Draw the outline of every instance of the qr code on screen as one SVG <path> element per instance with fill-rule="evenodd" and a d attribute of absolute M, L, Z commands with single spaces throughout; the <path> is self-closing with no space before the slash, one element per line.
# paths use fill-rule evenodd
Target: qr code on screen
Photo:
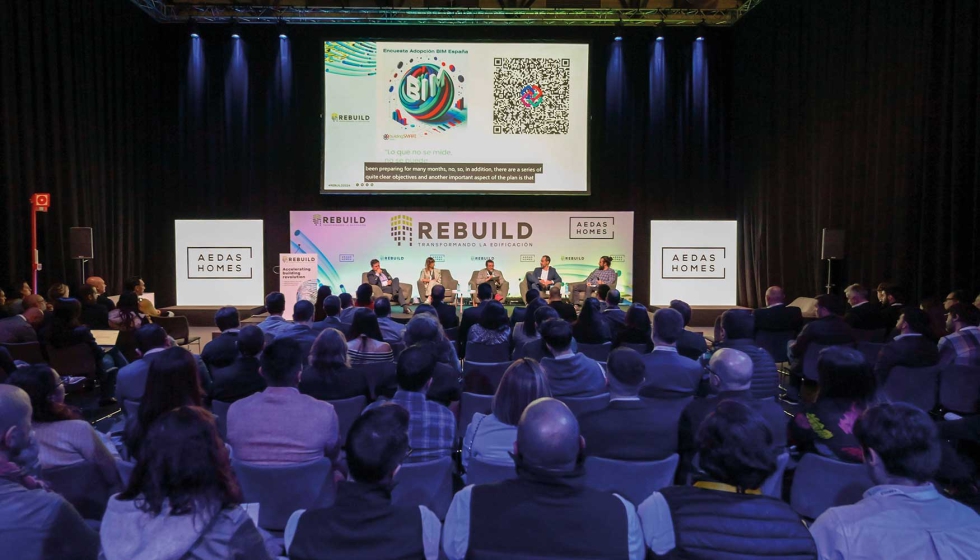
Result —
<path fill-rule="evenodd" d="M 546 58 L 494 58 L 494 73 L 493 134 L 521 134 L 525 135 L 568 134 L 569 124 L 570 59 Z"/>

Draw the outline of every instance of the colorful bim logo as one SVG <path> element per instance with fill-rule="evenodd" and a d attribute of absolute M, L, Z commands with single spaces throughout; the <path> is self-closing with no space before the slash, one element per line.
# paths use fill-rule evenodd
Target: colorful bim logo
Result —
<path fill-rule="evenodd" d="M 391 226 L 391 238 L 396 241 L 398 246 L 401 246 L 403 242 L 407 242 L 409 246 L 413 246 L 413 220 L 410 216 L 404 215 L 396 215 L 391 218 L 390 224 Z"/>
<path fill-rule="evenodd" d="M 540 87 L 536 84 L 531 84 L 524 87 L 521 92 L 520 98 L 522 103 L 529 108 L 536 108 L 543 102 L 543 93 Z"/>
<path fill-rule="evenodd" d="M 422 122 L 440 122 L 453 107 L 455 95 L 455 87 L 454 82 L 446 67 L 426 62 L 417 64 L 407 71 L 403 76 L 399 87 L 398 96 L 403 109 L 409 115 Z M 404 125 L 408 121 L 396 110 L 393 115 L 394 120 Z M 450 65 L 448 70 L 454 70 L 454 66 Z"/>

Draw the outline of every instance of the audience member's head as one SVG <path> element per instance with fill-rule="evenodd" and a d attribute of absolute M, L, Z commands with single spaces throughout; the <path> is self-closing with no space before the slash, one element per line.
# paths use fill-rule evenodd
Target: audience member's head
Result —
<path fill-rule="evenodd" d="M 710 381 L 711 385 L 719 392 L 736 391 L 747 391 L 751 389 L 753 370 L 753 364 L 751 358 L 741 351 L 729 348 L 722 348 L 714 353 L 709 361 Z"/>
<path fill-rule="evenodd" d="M 238 310 L 234 307 L 230 306 L 226 306 L 219 309 L 215 314 L 214 321 L 217 328 L 222 332 L 232 329 L 237 329 L 240 325 L 240 319 Z"/>
<path fill-rule="evenodd" d="M 931 323 L 929 315 L 920 308 L 912 306 L 906 306 L 902 311 L 902 313 L 896 325 L 902 334 L 911 334 L 928 335 L 931 330 Z"/>
<path fill-rule="evenodd" d="M 17 282 L 12 285 L 9 291 L 8 297 L 15 299 L 23 299 L 32 294 L 33 292 L 30 282 L 22 281 L 21 282 Z"/>
<path fill-rule="evenodd" d="M 427 314 L 432 316 L 438 318 L 438 313 L 435 308 L 431 305 L 423 303 L 418 305 L 413 311 L 413 315 L 423 314 Z"/>
<path fill-rule="evenodd" d="M 390 301 L 386 298 L 378 298 L 374 303 L 374 312 L 378 318 L 385 318 L 390 316 L 391 310 L 391 306 Z"/>
<path fill-rule="evenodd" d="M 606 302 L 609 307 L 612 308 L 618 307 L 621 300 L 620 292 L 615 289 L 609 289 L 605 299 Z"/>
<path fill-rule="evenodd" d="M 576 467 L 586 443 L 580 434 L 579 426 L 575 416 L 563 402 L 548 397 L 535 400 L 526 407 L 519 421 L 515 449 L 516 461 L 519 468 L 534 468 L 556 473 L 573 471 Z"/>
<path fill-rule="evenodd" d="M 65 284 L 57 281 L 50 286 L 47 292 L 47 301 L 55 301 L 62 298 L 68 298 L 70 294 L 69 291 L 69 287 Z"/>
<path fill-rule="evenodd" d="M 158 325 L 150 323 L 146 323 L 136 330 L 135 337 L 137 348 L 141 356 L 145 356 L 149 351 L 156 349 L 165 349 L 171 346 L 171 340 L 164 329 Z"/>
<path fill-rule="evenodd" d="M 816 313 L 818 317 L 822 318 L 830 316 L 843 316 L 845 309 L 843 301 L 837 296 L 829 294 L 821 294 L 815 297 L 816 303 Z"/>
<path fill-rule="evenodd" d="M 485 282 L 477 286 L 477 296 L 481 303 L 493 299 L 493 287 L 489 282 Z"/>
<path fill-rule="evenodd" d="M 432 379 L 432 375 L 437 363 L 436 357 L 427 344 L 415 344 L 405 349 L 399 356 L 397 363 L 396 376 L 399 389 L 412 392 L 425 392 Z"/>
<path fill-rule="evenodd" d="M 208 411 L 198 406 L 181 406 L 166 410 L 146 431 L 145 441 L 127 487 L 116 499 L 124 501 L 136 500 L 138 509 L 156 516 L 168 510 L 169 515 L 211 514 L 222 509 L 235 507 L 242 502 L 242 496 L 230 464 L 229 454 L 218 433 L 214 418 Z"/>
<path fill-rule="evenodd" d="M 571 351 L 572 331 L 571 325 L 565 321 L 561 320 L 545 321 L 540 327 L 541 336 L 544 342 L 554 356 L 557 356 Z"/>
<path fill-rule="evenodd" d="M 936 474 L 940 466 L 941 452 L 937 427 L 927 413 L 911 405 L 903 403 L 884 403 L 868 409 L 855 423 L 854 432 L 864 451 L 865 463 L 875 484 L 920 485 L 929 482 Z"/>
<path fill-rule="evenodd" d="M 543 299 L 538 298 L 530 301 L 526 307 L 524 318 L 521 328 L 524 335 L 528 338 L 534 338 L 538 336 L 540 323 L 537 320 L 537 313 L 542 309 L 548 309 L 553 312 L 555 317 L 558 316 L 557 311 L 549 307 Z"/>
<path fill-rule="evenodd" d="M 87 284 L 84 284 L 79 287 L 77 294 L 81 302 L 86 305 L 94 305 L 98 300 L 98 293 L 95 287 Z"/>
<path fill-rule="evenodd" d="M 315 313 L 315 307 L 313 303 L 307 300 L 299 300 L 294 304 L 293 311 L 293 315 L 292 319 L 295 324 L 304 324 L 308 325 L 312 323 Z"/>
<path fill-rule="evenodd" d="M 349 308 L 353 306 L 353 298 L 351 294 L 346 292 L 339 294 L 338 297 L 341 305 L 341 309 L 345 309 Z"/>
<path fill-rule="evenodd" d="M 299 383 L 299 376 L 304 361 L 299 343 L 290 337 L 283 337 L 275 339 L 264 348 L 261 358 L 260 372 L 269 387 L 297 387 Z"/>
<path fill-rule="evenodd" d="M 20 388 L 29 396 L 33 412 L 32 419 L 34 423 L 46 423 L 64 420 L 72 420 L 83 419 L 77 410 L 65 405 L 65 387 L 59 374 L 47 364 L 36 364 L 17 369 L 8 379 L 6 383 Z"/>
<path fill-rule="evenodd" d="M 729 309 L 722 314 L 721 319 L 721 335 L 724 341 L 742 339 L 752 339 L 754 336 L 754 316 L 750 310 L 740 309 Z"/>
<path fill-rule="evenodd" d="M 492 301 L 486 304 L 480 316 L 479 325 L 483 328 L 490 331 L 501 329 L 505 327 L 509 327 L 509 320 L 506 309 L 500 302 Z"/>
<path fill-rule="evenodd" d="M 690 323 L 692 312 L 690 305 L 681 300 L 675 299 L 670 301 L 669 307 L 680 313 L 683 319 L 683 323 L 685 327 Z"/>
<path fill-rule="evenodd" d="M 980 309 L 980 294 L 978 294 L 974 300 L 974 306 L 978 309 Z"/>
<path fill-rule="evenodd" d="M 123 291 L 133 291 L 139 296 L 143 295 L 145 291 L 145 284 L 141 276 L 135 275 L 137 276 L 132 276 L 124 280 L 123 287 Z"/>
<path fill-rule="evenodd" d="M 606 302 L 608 294 L 611 289 L 610 285 L 606 284 L 600 284 L 596 289 L 596 293 L 597 299 L 601 302 Z"/>
<path fill-rule="evenodd" d="M 549 297 L 549 302 L 560 302 L 562 298 L 561 291 L 561 287 L 557 285 L 552 285 L 548 291 Z"/>
<path fill-rule="evenodd" d="M 542 397 L 550 397 L 551 393 L 546 374 L 538 363 L 534 359 L 527 358 L 514 361 L 506 370 L 501 379 L 492 401 L 491 408 L 495 417 L 506 425 L 516 426 L 528 404 Z"/>
<path fill-rule="evenodd" d="M 867 288 L 859 284 L 852 284 L 845 289 L 845 296 L 849 305 L 854 306 L 868 301 L 869 292 Z"/>
<path fill-rule="evenodd" d="M 250 325 L 241 329 L 236 339 L 237 349 L 242 356 L 248 358 L 253 358 L 262 353 L 265 345 L 265 334 L 258 326 Z"/>
<path fill-rule="evenodd" d="M 326 298 L 332 295 L 332 288 L 328 285 L 322 285 L 318 287 L 316 300 L 315 304 L 315 308 L 319 309 L 323 309 L 323 305 Z"/>
<path fill-rule="evenodd" d="M 432 289 L 430 294 L 431 296 L 431 301 L 434 303 L 442 302 L 445 297 L 445 287 L 440 284 L 436 284 Z"/>
<path fill-rule="evenodd" d="M 684 330 L 683 318 L 680 313 L 673 309 L 668 308 L 664 308 L 656 311 L 653 316 L 652 329 L 652 339 L 656 346 L 675 346 L 677 341 L 681 336 Z"/>
<path fill-rule="evenodd" d="M 0 308 L 2 308 L 7 305 L 6 304 L 7 300 L 6 293 L 3 289 L 0 289 Z"/>
<path fill-rule="evenodd" d="M 871 366 L 860 352 L 853 348 L 842 346 L 831 346 L 820 351 L 817 362 L 818 378 L 820 388 L 819 399 L 840 399 L 861 402 L 867 402 L 873 400 L 876 390 L 876 380 Z"/>
<path fill-rule="evenodd" d="M 426 313 L 420 314 L 416 311 L 406 326 L 403 336 L 403 340 L 407 346 L 423 342 L 436 342 L 445 339 L 445 333 L 437 318 L 431 314 Z"/>
<path fill-rule="evenodd" d="M 952 332 L 957 332 L 961 329 L 967 327 L 980 325 L 980 309 L 968 304 L 962 303 L 951 306 L 947 314 L 947 331 Z"/>
<path fill-rule="evenodd" d="M 37 308 L 28 308 L 21 314 L 29 324 L 36 329 L 40 327 L 44 321 L 44 312 Z"/>
<path fill-rule="evenodd" d="M 603 321 L 598 300 L 593 297 L 589 297 L 584 302 L 577 320 L 578 323 L 597 326 Z"/>
<path fill-rule="evenodd" d="M 39 309 L 43 311 L 47 308 L 47 303 L 44 298 L 44 297 L 38 294 L 29 294 L 22 299 L 22 306 L 24 310 L 31 309 Z"/>
<path fill-rule="evenodd" d="M 100 277 L 94 276 L 90 276 L 85 280 L 85 284 L 92 287 L 96 289 L 97 292 L 100 296 L 106 292 L 106 282 Z"/>
<path fill-rule="evenodd" d="M 382 343 L 383 339 L 378 320 L 373 310 L 366 308 L 359 308 L 354 312 L 350 333 L 350 341 L 362 337 L 371 338 Z"/>
<path fill-rule="evenodd" d="M 277 292 L 271 292 L 266 296 L 265 301 L 266 309 L 270 315 L 274 315 L 281 316 L 285 311 L 286 302 L 284 294 Z"/>
<path fill-rule="evenodd" d="M 883 282 L 878 285 L 876 290 L 879 302 L 883 305 L 889 306 L 898 303 L 904 303 L 904 295 L 903 290 L 898 284 L 889 282 Z"/>
<path fill-rule="evenodd" d="M 135 314 L 139 313 L 139 297 L 134 291 L 124 291 L 120 296 L 116 307 L 121 313 L 128 314 Z"/>
<path fill-rule="evenodd" d="M 160 416 L 176 408 L 183 406 L 202 406 L 203 392 L 201 388 L 198 367 L 194 356 L 188 351 L 179 347 L 172 347 L 163 351 L 150 363 L 144 393 L 139 405 L 136 422 L 130 422 L 123 437 L 131 457 L 138 457 L 140 450 L 143 446 L 146 432 Z"/>
<path fill-rule="evenodd" d="M 12 385 L 0 384 L 0 459 L 10 462 L 20 467 L 27 467 L 33 465 L 37 460 L 38 449 L 36 440 L 33 436 L 32 421 L 32 409 L 30 397 L 21 389 Z"/>
<path fill-rule="evenodd" d="M 339 296 L 330 295 L 323 299 L 323 307 L 326 317 L 333 317 L 339 314 L 341 310 L 341 304 Z"/>
<path fill-rule="evenodd" d="M 367 484 L 377 484 L 390 483 L 410 450 L 408 433 L 409 415 L 407 410 L 395 403 L 385 403 L 362 414 L 354 421 L 347 436 L 346 445 L 347 462 L 351 478 L 357 482 Z"/>
<path fill-rule="evenodd" d="M 785 299 L 785 295 L 783 289 L 779 286 L 770 286 L 766 291 L 765 295 L 766 305 L 769 306 L 784 303 Z"/>
<path fill-rule="evenodd" d="M 769 426 L 759 413 L 739 401 L 725 400 L 703 421 L 696 437 L 700 466 L 713 480 L 736 487 L 740 491 L 756 489 L 776 470 L 776 450 L 773 444 L 773 435 Z"/>
<path fill-rule="evenodd" d="M 636 396 L 645 378 L 646 373 L 645 366 L 639 353 L 632 349 L 623 347 L 612 350 L 607 359 L 607 377 L 610 394 L 616 397 L 632 397 Z"/>
<path fill-rule="evenodd" d="M 362 283 L 356 290 L 355 306 L 360 307 L 367 307 L 371 306 L 373 295 L 373 290 L 371 285 L 367 283 Z"/>
<path fill-rule="evenodd" d="M 350 367 L 347 343 L 343 334 L 337 329 L 329 328 L 324 330 L 318 335 L 311 348 L 308 360 L 309 364 L 319 370 L 345 369 Z"/>
<path fill-rule="evenodd" d="M 954 305 L 960 303 L 968 304 L 970 301 L 969 296 L 966 290 L 958 289 L 949 293 L 944 300 L 944 307 L 947 311 Z"/>
<path fill-rule="evenodd" d="M 638 303 L 633 303 L 627 310 L 625 316 L 625 327 L 642 331 L 648 333 L 652 333 L 652 326 L 647 308 L 643 305 Z"/>
<path fill-rule="evenodd" d="M 82 308 L 80 302 L 73 298 L 60 298 L 54 301 L 54 308 L 52 316 L 52 327 L 56 330 L 70 330 L 78 326 Z"/>
<path fill-rule="evenodd" d="M 535 288 L 529 288 L 525 295 L 525 303 L 527 304 L 540 298 L 540 291 Z"/>

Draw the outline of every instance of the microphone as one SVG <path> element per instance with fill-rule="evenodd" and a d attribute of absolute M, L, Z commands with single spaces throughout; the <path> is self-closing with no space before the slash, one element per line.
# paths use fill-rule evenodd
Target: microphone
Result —
<path fill-rule="evenodd" d="M 347 293 L 347 292 L 344 285 L 342 284 L 340 284 L 339 287 L 341 293 Z"/>

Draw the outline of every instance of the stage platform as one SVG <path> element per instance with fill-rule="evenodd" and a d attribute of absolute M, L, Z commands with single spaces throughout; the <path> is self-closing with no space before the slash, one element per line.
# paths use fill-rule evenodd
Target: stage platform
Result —
<path fill-rule="evenodd" d="M 713 329 L 716 318 L 729 309 L 741 309 L 750 310 L 750 308 L 735 306 L 692 306 L 692 317 L 689 326 L 694 327 L 700 327 Z"/>
<path fill-rule="evenodd" d="M 174 315 L 187 317 L 189 325 L 193 327 L 214 327 L 214 314 L 222 306 L 173 306 L 169 307 L 161 308 L 161 311 L 169 311 L 174 313 Z M 240 318 L 244 322 L 255 314 L 260 313 L 264 310 L 264 306 L 237 306 Z"/>

